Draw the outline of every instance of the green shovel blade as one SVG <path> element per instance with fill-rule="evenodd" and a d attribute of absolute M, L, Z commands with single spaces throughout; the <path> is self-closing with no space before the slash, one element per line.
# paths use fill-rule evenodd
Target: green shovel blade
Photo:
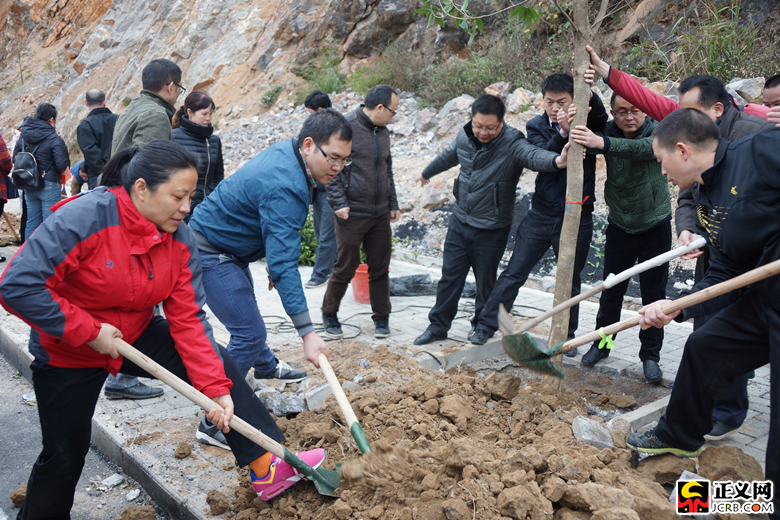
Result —
<path fill-rule="evenodd" d="M 300 471 L 310 480 L 314 483 L 317 490 L 320 494 L 334 497 L 338 496 L 335 491 L 340 488 L 340 475 L 338 471 L 329 470 L 322 468 L 314 469 L 286 448 L 284 448 L 284 461 Z"/>
<path fill-rule="evenodd" d="M 547 350 L 540 347 L 535 340 L 526 333 L 503 336 L 502 342 L 505 352 L 516 362 L 521 366 L 542 374 L 560 378 L 564 378 L 565 374 L 559 366 L 552 362 L 552 357 L 560 353 L 563 342 Z"/>

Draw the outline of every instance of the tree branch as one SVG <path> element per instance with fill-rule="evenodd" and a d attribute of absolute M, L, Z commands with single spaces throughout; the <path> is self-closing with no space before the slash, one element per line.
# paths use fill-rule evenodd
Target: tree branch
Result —
<path fill-rule="evenodd" d="M 609 0 L 601 0 L 601 4 L 600 7 L 599 12 L 594 22 L 591 27 L 592 34 L 595 34 L 599 29 L 605 17 L 606 19 Z"/>
<path fill-rule="evenodd" d="M 442 13 L 456 20 L 470 20 L 481 19 L 491 17 L 513 9 L 520 6 L 526 5 L 530 5 L 532 3 L 530 1 L 526 1 L 512 4 L 505 8 L 495 12 L 483 15 L 477 16 L 469 14 L 456 6 L 455 6 L 458 11 L 464 16 L 460 17 L 456 17 L 451 15 L 445 11 L 441 0 L 437 0 L 437 4 L 442 8 Z"/>
<path fill-rule="evenodd" d="M 565 17 L 569 22 L 574 30 L 578 31 L 577 27 L 575 23 L 565 10 L 561 7 L 557 0 L 552 0 L 552 1 L 556 7 Z"/>

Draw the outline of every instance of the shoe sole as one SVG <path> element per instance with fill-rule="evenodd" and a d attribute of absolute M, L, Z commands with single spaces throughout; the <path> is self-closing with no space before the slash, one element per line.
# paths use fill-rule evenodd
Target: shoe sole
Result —
<path fill-rule="evenodd" d="M 123 399 L 136 400 L 140 400 L 153 398 L 162 396 L 164 392 L 162 390 L 158 393 L 147 395 L 141 396 L 129 394 L 114 392 L 110 392 L 106 390 L 104 393 L 104 397 L 109 400 L 119 400 Z"/>
<path fill-rule="evenodd" d="M 415 345 L 425 345 L 440 341 L 443 341 L 449 339 L 446 337 L 442 338 L 439 338 L 433 339 L 429 341 L 423 342 L 419 342 L 419 344 L 416 340 L 412 343 Z"/>
<path fill-rule="evenodd" d="M 196 438 L 200 443 L 221 448 L 227 451 L 232 451 L 229 445 L 227 445 L 218 441 L 212 437 L 198 430 L 196 433 Z"/>
<path fill-rule="evenodd" d="M 327 332 L 325 329 L 324 334 L 332 338 L 337 339 L 342 339 L 343 337 L 343 333 L 338 335 Z"/>
<path fill-rule="evenodd" d="M 705 440 L 713 441 L 717 441 L 722 440 L 738 430 L 740 428 L 735 428 L 737 429 L 731 430 L 721 435 L 715 436 L 708 434 L 704 435 Z"/>
<path fill-rule="evenodd" d="M 629 448 L 641 453 L 653 454 L 654 455 L 670 453 L 679 458 L 694 458 L 700 456 L 703 451 L 703 447 L 701 447 L 695 451 L 688 451 L 676 448 L 642 448 L 631 444 L 627 442 L 626 445 Z"/>
<path fill-rule="evenodd" d="M 321 283 L 317 285 L 312 285 L 306 284 L 305 283 L 304 288 L 309 289 L 318 288 L 323 286 L 327 284 L 328 283 L 327 279 L 326 281 Z"/>
<path fill-rule="evenodd" d="M 390 333 L 382 334 L 375 332 L 374 337 L 377 338 L 385 338 L 390 337 L 391 334 Z"/>
<path fill-rule="evenodd" d="M 282 381 L 286 383 L 296 383 L 300 382 L 307 377 L 309 375 L 298 378 L 289 379 L 275 378 L 264 378 L 256 377 L 255 379 L 259 381 L 268 381 L 273 380 Z"/>

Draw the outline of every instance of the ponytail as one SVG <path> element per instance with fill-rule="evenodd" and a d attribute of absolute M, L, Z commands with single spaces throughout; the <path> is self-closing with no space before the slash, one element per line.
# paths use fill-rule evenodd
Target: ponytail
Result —
<path fill-rule="evenodd" d="M 172 129 L 178 128 L 181 124 L 181 120 L 186 114 L 186 108 L 183 104 L 175 113 L 172 119 Z"/>
<path fill-rule="evenodd" d="M 122 173 L 126 170 L 129 163 L 139 150 L 139 147 L 129 147 L 119 151 L 111 157 L 101 170 L 101 186 L 113 187 L 122 185 Z"/>

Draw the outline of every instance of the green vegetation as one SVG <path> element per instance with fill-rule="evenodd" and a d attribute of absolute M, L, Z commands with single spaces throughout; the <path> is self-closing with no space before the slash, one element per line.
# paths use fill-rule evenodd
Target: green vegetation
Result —
<path fill-rule="evenodd" d="M 299 259 L 299 264 L 302 265 L 310 266 L 314 265 L 318 243 L 315 236 L 313 221 L 313 208 L 310 207 L 304 226 L 300 231 L 301 237 L 301 251 Z"/>
<path fill-rule="evenodd" d="M 735 1 L 725 7 L 708 1 L 704 6 L 694 8 L 688 16 L 681 17 L 668 32 L 669 36 L 657 41 L 649 38 L 641 43 L 636 43 L 627 57 L 616 64 L 637 75 L 649 77 L 654 80 L 663 79 L 679 80 L 697 74 L 710 74 L 727 82 L 736 77 L 767 77 L 776 73 L 776 34 L 762 34 L 759 29 L 739 18 L 739 5 Z"/>
<path fill-rule="evenodd" d="M 314 87 L 302 95 L 304 100 L 309 91 L 316 89 L 329 94 L 335 92 L 341 92 L 344 88 L 344 78 L 338 71 L 338 67 L 340 60 L 338 46 L 333 42 L 329 40 L 327 44 L 317 58 L 315 58 L 305 64 L 298 66 L 293 69 L 293 73 L 308 81 Z M 303 88 L 299 90 L 303 93 Z M 300 98 L 300 95 L 295 98 Z"/>
<path fill-rule="evenodd" d="M 262 96 L 261 101 L 263 105 L 267 107 L 271 107 L 277 100 L 279 95 L 282 90 L 282 86 L 277 86 L 268 91 Z"/>

